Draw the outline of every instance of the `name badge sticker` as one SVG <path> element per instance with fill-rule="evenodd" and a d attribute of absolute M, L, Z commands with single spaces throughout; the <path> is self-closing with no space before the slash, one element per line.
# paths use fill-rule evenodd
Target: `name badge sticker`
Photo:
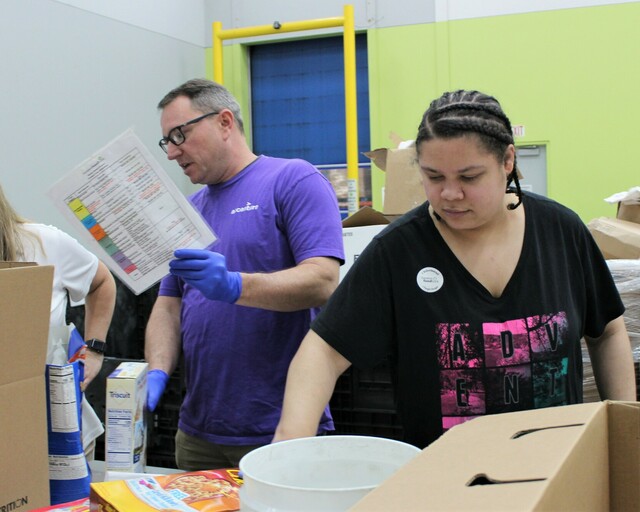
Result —
<path fill-rule="evenodd" d="M 433 267 L 425 267 L 418 272 L 416 279 L 418 285 L 420 289 L 427 293 L 434 293 L 442 288 L 444 281 L 442 273 L 437 269 Z"/>

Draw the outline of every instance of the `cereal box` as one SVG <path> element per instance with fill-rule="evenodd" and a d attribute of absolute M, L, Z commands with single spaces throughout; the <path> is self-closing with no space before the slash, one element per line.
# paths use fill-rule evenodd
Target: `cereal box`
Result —
<path fill-rule="evenodd" d="M 145 414 L 147 363 L 143 362 L 128 361 L 121 363 L 107 378 L 106 395 L 105 426 L 105 460 L 107 470 L 144 473 L 146 464 L 146 427 Z"/>
<path fill-rule="evenodd" d="M 237 469 L 221 469 L 163 475 L 138 477 L 134 479 L 95 483 L 91 484 L 90 505 L 91 511 L 126 512 L 132 511 L 141 512 L 155 511 L 188 512 L 200 511 L 207 512 L 226 512 L 239 510 L 240 504 L 238 490 L 242 483 Z"/>

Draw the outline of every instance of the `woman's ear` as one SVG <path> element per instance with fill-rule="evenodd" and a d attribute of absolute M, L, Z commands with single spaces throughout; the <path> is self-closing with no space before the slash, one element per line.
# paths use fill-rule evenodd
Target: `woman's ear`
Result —
<path fill-rule="evenodd" d="M 515 148 L 513 144 L 509 144 L 505 151 L 503 159 L 503 163 L 504 169 L 507 175 L 507 176 L 513 171 L 515 163 Z"/>

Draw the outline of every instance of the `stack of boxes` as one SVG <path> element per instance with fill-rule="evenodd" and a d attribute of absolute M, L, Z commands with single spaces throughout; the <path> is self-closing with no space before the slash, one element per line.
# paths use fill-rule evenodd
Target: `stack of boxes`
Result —
<path fill-rule="evenodd" d="M 601 217 L 591 220 L 588 225 L 590 231 L 595 240 L 606 259 L 640 259 L 640 187 L 635 188 L 626 193 L 615 194 L 621 197 L 627 196 L 630 198 L 618 202 L 616 218 Z"/>
<path fill-rule="evenodd" d="M 616 219 L 603 217 L 592 220 L 588 225 L 589 229 L 606 259 L 625 307 L 624 319 L 630 339 L 636 373 L 636 382 L 637 396 L 640 397 L 640 189 L 636 187 L 625 193 L 616 194 L 621 200 L 617 205 Z M 584 402 L 594 402 L 600 400 L 588 352 L 583 343 L 584 387 Z"/>

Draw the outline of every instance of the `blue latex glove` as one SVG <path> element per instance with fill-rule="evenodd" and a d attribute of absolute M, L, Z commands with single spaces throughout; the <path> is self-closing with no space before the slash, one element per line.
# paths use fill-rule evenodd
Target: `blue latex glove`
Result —
<path fill-rule="evenodd" d="M 168 374 L 162 370 L 158 369 L 153 369 L 148 372 L 147 379 L 147 409 L 150 411 L 154 411 L 164 391 L 169 378 Z"/>
<path fill-rule="evenodd" d="M 239 272 L 229 272 L 226 267 L 225 257 L 218 253 L 207 250 L 191 249 L 179 249 L 174 252 L 175 260 L 170 261 L 169 265 L 171 274 L 180 277 L 186 282 L 201 291 L 204 296 L 211 300 L 217 300 L 229 303 L 234 303 L 239 299 L 242 289 L 242 280 Z"/>

